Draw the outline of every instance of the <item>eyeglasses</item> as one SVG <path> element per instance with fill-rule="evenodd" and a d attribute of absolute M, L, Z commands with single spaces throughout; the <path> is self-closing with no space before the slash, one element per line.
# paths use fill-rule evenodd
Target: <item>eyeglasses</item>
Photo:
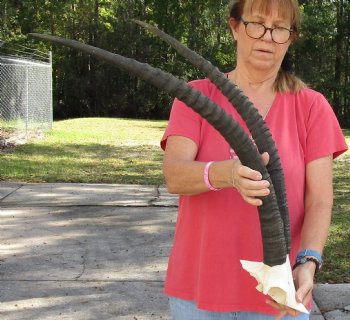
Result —
<path fill-rule="evenodd" d="M 281 44 L 283 44 L 287 42 L 295 31 L 283 27 L 269 28 L 267 27 L 263 24 L 262 23 L 246 21 L 242 18 L 239 19 L 244 23 L 245 27 L 246 34 L 250 37 L 255 39 L 259 39 L 263 37 L 268 30 L 270 31 L 272 40 L 276 43 Z"/>

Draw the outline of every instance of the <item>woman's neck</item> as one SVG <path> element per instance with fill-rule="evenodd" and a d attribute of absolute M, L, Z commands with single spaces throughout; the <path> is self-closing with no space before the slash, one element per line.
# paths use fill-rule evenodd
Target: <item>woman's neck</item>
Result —
<path fill-rule="evenodd" d="M 269 111 L 274 101 L 276 96 L 276 92 L 274 88 L 276 74 L 270 75 L 266 74 L 262 75 L 255 73 L 252 75 L 237 68 L 228 74 L 228 78 L 239 87 L 255 106 L 259 111 L 259 112 L 264 118 Z"/>
<path fill-rule="evenodd" d="M 275 80 L 277 75 L 275 73 L 271 74 L 265 74 L 267 73 L 262 74 L 256 73 L 258 72 L 251 73 L 247 71 L 237 68 L 230 72 L 229 75 L 230 80 L 234 82 L 238 86 L 240 87 L 242 91 L 249 95 L 251 93 L 257 93 L 261 92 L 265 94 L 275 92 L 274 88 Z"/>

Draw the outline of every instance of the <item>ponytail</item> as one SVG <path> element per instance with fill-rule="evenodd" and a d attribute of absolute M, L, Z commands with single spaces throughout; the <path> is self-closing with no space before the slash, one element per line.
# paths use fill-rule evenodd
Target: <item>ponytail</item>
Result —
<path fill-rule="evenodd" d="M 295 93 L 301 90 L 302 89 L 307 87 L 307 85 L 299 78 L 294 74 L 294 64 L 292 59 L 292 55 L 288 52 L 287 52 L 282 62 L 279 72 L 275 81 L 275 90 L 278 92 L 291 92 Z"/>

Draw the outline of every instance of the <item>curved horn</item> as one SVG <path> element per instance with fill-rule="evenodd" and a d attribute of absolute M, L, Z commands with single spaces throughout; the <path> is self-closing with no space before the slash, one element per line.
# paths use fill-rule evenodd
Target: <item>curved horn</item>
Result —
<path fill-rule="evenodd" d="M 217 129 L 230 145 L 236 152 L 242 163 L 262 173 L 264 179 L 269 181 L 271 193 L 264 198 L 262 206 L 258 208 L 263 243 L 264 263 L 270 266 L 282 264 L 286 262 L 287 251 L 283 229 L 283 222 L 280 215 L 276 197 L 272 182 L 260 155 L 257 151 L 255 146 L 245 132 L 234 119 L 223 110 L 205 96 L 183 81 L 158 69 L 154 68 L 147 64 L 128 58 L 91 46 L 75 41 L 54 36 L 31 33 L 29 35 L 40 39 L 58 43 L 94 56 L 103 60 L 123 70 L 147 81 L 159 88 L 173 95 L 185 103 L 209 122 L 213 127 Z"/>
<path fill-rule="evenodd" d="M 283 170 L 278 152 L 270 132 L 265 122 L 254 106 L 237 86 L 232 83 L 229 79 L 206 59 L 182 44 L 177 40 L 159 29 L 145 22 L 133 19 L 133 21 L 159 37 L 171 46 L 181 55 L 185 58 L 193 65 L 206 74 L 206 75 L 222 92 L 236 109 L 247 125 L 258 148 L 261 153 L 268 151 L 270 158 L 267 168 L 274 186 L 281 216 L 283 220 L 285 237 L 288 253 L 290 252 L 290 225 Z"/>

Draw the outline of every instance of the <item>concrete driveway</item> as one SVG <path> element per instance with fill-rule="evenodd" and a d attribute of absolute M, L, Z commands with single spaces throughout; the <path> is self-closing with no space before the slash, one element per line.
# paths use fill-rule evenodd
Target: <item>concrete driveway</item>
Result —
<path fill-rule="evenodd" d="M 163 187 L 126 185 L 72 184 L 23 184 L 2 182 L 0 186 L 0 319 L 4 320 L 35 319 L 60 319 L 85 320 L 126 319 L 130 320 L 169 319 L 167 299 L 162 293 L 167 261 L 172 242 L 176 219 L 177 205 L 177 197 L 169 195 Z M 327 319 L 350 319 L 350 315 L 346 309 L 350 304 L 350 285 L 324 286 L 316 287 L 315 299 Z M 311 319 L 325 319 L 316 306 Z"/>

